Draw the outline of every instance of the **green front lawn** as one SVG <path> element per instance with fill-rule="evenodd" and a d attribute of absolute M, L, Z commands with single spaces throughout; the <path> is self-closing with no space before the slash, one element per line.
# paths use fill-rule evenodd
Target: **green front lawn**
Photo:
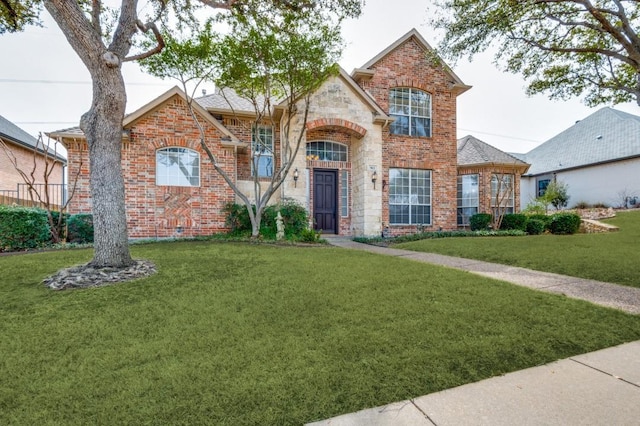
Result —
<path fill-rule="evenodd" d="M 614 283 L 640 288 L 640 210 L 618 213 L 617 217 L 604 221 L 619 227 L 620 231 L 603 234 L 547 235 L 515 237 L 453 238 L 425 240 L 394 245 L 394 247 L 423 252 L 430 252 L 515 266 Z"/>
<path fill-rule="evenodd" d="M 67 251 L 0 257 L 0 424 L 37 425 L 132 424 L 182 424 L 249 425 L 298 424 L 405 399 L 640 338 L 640 317 L 558 296 L 542 293 L 465 273 L 407 260 L 329 247 L 285 247 L 226 243 L 182 242 L 134 246 L 134 256 L 155 260 L 160 273 L 140 281 L 96 289 L 55 292 L 44 288 L 40 281 L 59 268 L 87 261 L 91 255 L 89 250 Z"/>

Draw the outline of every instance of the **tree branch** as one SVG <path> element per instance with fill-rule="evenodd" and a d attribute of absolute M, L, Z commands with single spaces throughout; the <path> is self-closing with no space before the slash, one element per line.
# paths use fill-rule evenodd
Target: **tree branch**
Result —
<path fill-rule="evenodd" d="M 144 59 L 151 56 L 156 54 L 162 51 L 165 46 L 164 40 L 160 32 L 154 22 L 149 22 L 146 24 L 144 24 L 139 20 L 136 21 L 137 28 L 141 31 L 145 33 L 151 30 L 153 33 L 158 44 L 153 48 L 145 52 L 135 55 L 127 57 L 122 61 L 125 62 L 134 61 Z"/>

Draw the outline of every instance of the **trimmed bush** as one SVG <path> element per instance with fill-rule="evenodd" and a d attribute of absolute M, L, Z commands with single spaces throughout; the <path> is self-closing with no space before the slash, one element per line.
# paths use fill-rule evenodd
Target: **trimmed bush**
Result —
<path fill-rule="evenodd" d="M 276 219 L 278 211 L 281 214 L 285 228 L 285 238 L 290 239 L 300 236 L 302 232 L 308 229 L 308 223 L 309 219 L 307 211 L 303 206 L 292 200 L 287 200 L 280 203 L 266 207 L 262 214 L 260 233 L 264 238 L 271 239 L 275 239 L 277 230 L 276 227 Z M 230 233 L 234 235 L 250 235 L 252 228 L 247 208 L 243 205 L 231 203 L 226 205 L 223 210 L 226 215 L 225 223 L 231 228 Z"/>
<path fill-rule="evenodd" d="M 492 215 L 488 213 L 477 213 L 479 214 L 472 215 L 469 220 L 470 224 L 470 229 L 473 231 L 480 230 L 484 230 L 488 229 L 490 224 L 492 220 Z"/>
<path fill-rule="evenodd" d="M 505 230 L 510 230 L 514 229 L 517 230 L 526 231 L 527 227 L 527 223 L 528 219 L 526 215 L 517 213 L 515 214 L 504 214 L 501 224 L 500 229 Z"/>
<path fill-rule="evenodd" d="M 94 237 L 93 218 L 91 214 L 76 214 L 70 216 L 67 222 L 68 240 L 71 243 L 76 243 L 80 244 L 85 243 L 93 243 Z"/>
<path fill-rule="evenodd" d="M 289 239 L 295 236 L 299 236 L 303 231 L 308 229 L 309 218 L 306 209 L 298 203 L 292 200 L 286 200 L 274 205 L 268 206 L 264 211 L 262 220 L 260 233 L 266 238 L 275 239 L 277 230 L 276 227 L 276 218 L 279 211 L 283 219 L 285 234 L 285 238 Z"/>
<path fill-rule="evenodd" d="M 48 220 L 46 211 L 38 208 L 30 208 L 19 206 L 8 206 L 0 205 L 0 251 L 13 251 L 37 248 L 46 245 L 50 240 L 50 236 Z"/>
<path fill-rule="evenodd" d="M 227 203 L 223 209 L 223 213 L 225 213 L 225 223 L 230 229 L 230 234 L 241 234 L 249 232 L 250 235 L 252 229 L 248 211 L 245 205 L 242 205 L 234 203 Z"/>
<path fill-rule="evenodd" d="M 537 219 L 533 218 L 535 219 L 529 219 L 526 224 L 526 232 L 530 235 L 537 235 L 541 234 L 545 231 L 546 225 L 544 221 Z"/>
<path fill-rule="evenodd" d="M 579 229 L 581 221 L 581 219 L 579 215 L 572 213 L 558 213 L 553 215 L 549 226 L 550 231 L 554 234 L 558 234 L 563 235 L 576 233 Z"/>
<path fill-rule="evenodd" d="M 533 220 L 537 220 L 542 221 L 545 227 L 544 230 L 549 230 L 549 225 L 551 221 L 552 218 L 553 217 L 545 214 L 534 214 L 532 215 L 528 215 L 528 219 L 529 221 Z"/>

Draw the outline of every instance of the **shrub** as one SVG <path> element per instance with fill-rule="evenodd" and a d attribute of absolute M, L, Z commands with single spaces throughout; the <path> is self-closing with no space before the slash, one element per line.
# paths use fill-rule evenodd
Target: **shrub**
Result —
<path fill-rule="evenodd" d="M 225 223 L 230 229 L 230 233 L 235 234 L 251 233 L 251 224 L 248 212 L 246 206 L 234 203 L 229 203 L 224 206 L 223 211 L 225 214 Z"/>
<path fill-rule="evenodd" d="M 528 216 L 528 221 L 534 220 L 538 220 L 544 223 L 544 230 L 549 230 L 549 225 L 553 217 L 545 214 L 534 214 Z"/>
<path fill-rule="evenodd" d="M 551 204 L 558 210 L 566 207 L 568 203 L 570 197 L 568 194 L 568 186 L 566 183 L 559 181 L 553 181 L 546 187 L 545 193 L 543 197 L 547 202 Z"/>
<path fill-rule="evenodd" d="M 285 200 L 280 203 L 273 205 L 267 207 L 263 214 L 260 233 L 266 238 L 275 238 L 277 230 L 276 227 L 276 218 L 279 211 L 283 219 L 285 233 L 285 237 L 289 239 L 295 236 L 299 236 L 302 232 L 308 229 L 309 219 L 306 209 L 298 203 L 292 200 Z"/>
<path fill-rule="evenodd" d="M 314 243 L 319 242 L 321 236 L 320 232 L 313 229 L 306 228 L 301 231 L 298 235 L 298 237 L 299 241 L 304 242 Z"/>
<path fill-rule="evenodd" d="M 70 216 L 67 222 L 67 234 L 69 242 L 81 244 L 86 243 L 93 243 L 94 237 L 93 219 L 92 214 L 76 214 Z"/>
<path fill-rule="evenodd" d="M 514 229 L 517 230 L 526 231 L 527 223 L 528 219 L 526 215 L 522 214 L 504 214 L 501 224 L 500 229 L 505 230 L 510 230 Z"/>
<path fill-rule="evenodd" d="M 48 221 L 46 211 L 38 208 L 30 208 L 18 206 L 6 206 L 0 205 L 0 251 L 11 251 L 29 249 L 40 247 L 45 245 L 50 239 L 50 234 Z"/>
<path fill-rule="evenodd" d="M 546 227 L 546 226 L 545 222 L 539 219 L 531 219 L 531 218 L 527 221 L 526 226 L 526 232 L 531 235 L 537 235 L 541 234 L 545 231 Z"/>
<path fill-rule="evenodd" d="M 547 211 L 547 207 L 548 203 L 542 198 L 539 198 L 530 202 L 529 202 L 523 212 L 528 215 L 540 214 L 544 215 Z"/>
<path fill-rule="evenodd" d="M 601 202 L 598 202 L 593 204 L 593 208 L 609 208 L 609 205 L 605 203 Z"/>
<path fill-rule="evenodd" d="M 278 211 L 281 214 L 285 228 L 285 238 L 290 239 L 300 235 L 303 231 L 307 230 L 309 217 L 305 208 L 298 203 L 292 200 L 286 200 L 278 204 L 267 206 L 264 210 L 262 215 L 260 233 L 264 237 L 270 239 L 275 239 L 277 230 L 276 227 L 276 219 Z M 226 215 L 225 222 L 231 229 L 231 233 L 235 235 L 241 235 L 250 234 L 252 230 L 251 222 L 249 216 L 248 211 L 245 205 L 230 203 L 225 206 L 223 211 Z"/>
<path fill-rule="evenodd" d="M 477 213 L 479 214 L 472 215 L 469 220 L 470 224 L 470 229 L 473 231 L 480 230 L 484 230 L 488 229 L 490 224 L 492 220 L 492 215 L 488 213 Z"/>
<path fill-rule="evenodd" d="M 558 213 L 553 215 L 549 227 L 550 231 L 554 234 L 573 234 L 577 232 L 580 226 L 581 220 L 580 216 L 576 214 L 572 213 Z"/>

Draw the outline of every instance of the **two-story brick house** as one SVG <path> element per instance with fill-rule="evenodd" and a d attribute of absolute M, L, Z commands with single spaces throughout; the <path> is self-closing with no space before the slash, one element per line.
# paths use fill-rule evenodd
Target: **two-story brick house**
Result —
<path fill-rule="evenodd" d="M 378 235 L 385 229 L 392 235 L 426 230 L 455 229 L 458 225 L 458 177 L 456 127 L 456 97 L 470 88 L 433 54 L 433 50 L 416 30 L 412 30 L 350 75 L 343 70 L 328 79 L 312 94 L 308 118 L 305 127 L 294 117 L 293 132 L 303 132 L 303 145 L 285 182 L 274 199 L 294 199 L 308 208 L 316 230 L 343 235 Z M 123 125 L 123 165 L 130 236 L 134 238 L 185 235 L 204 235 L 225 230 L 223 205 L 236 200 L 234 193 L 214 169 L 200 146 L 200 134 L 187 108 L 185 95 L 175 87 L 125 118 Z M 218 92 L 195 99 L 195 111 L 204 127 L 207 141 L 226 174 L 250 196 L 254 174 L 268 178 L 281 159 L 281 122 L 275 125 L 251 126 L 254 108 L 231 92 Z M 87 144 L 82 132 L 76 128 L 50 133 L 68 148 L 70 176 L 82 165 L 80 186 L 71 208 L 71 212 L 89 212 L 91 208 L 88 186 Z M 266 151 L 254 143 L 257 135 L 270 148 Z M 252 160 L 257 154 L 260 158 L 255 165 Z"/>

